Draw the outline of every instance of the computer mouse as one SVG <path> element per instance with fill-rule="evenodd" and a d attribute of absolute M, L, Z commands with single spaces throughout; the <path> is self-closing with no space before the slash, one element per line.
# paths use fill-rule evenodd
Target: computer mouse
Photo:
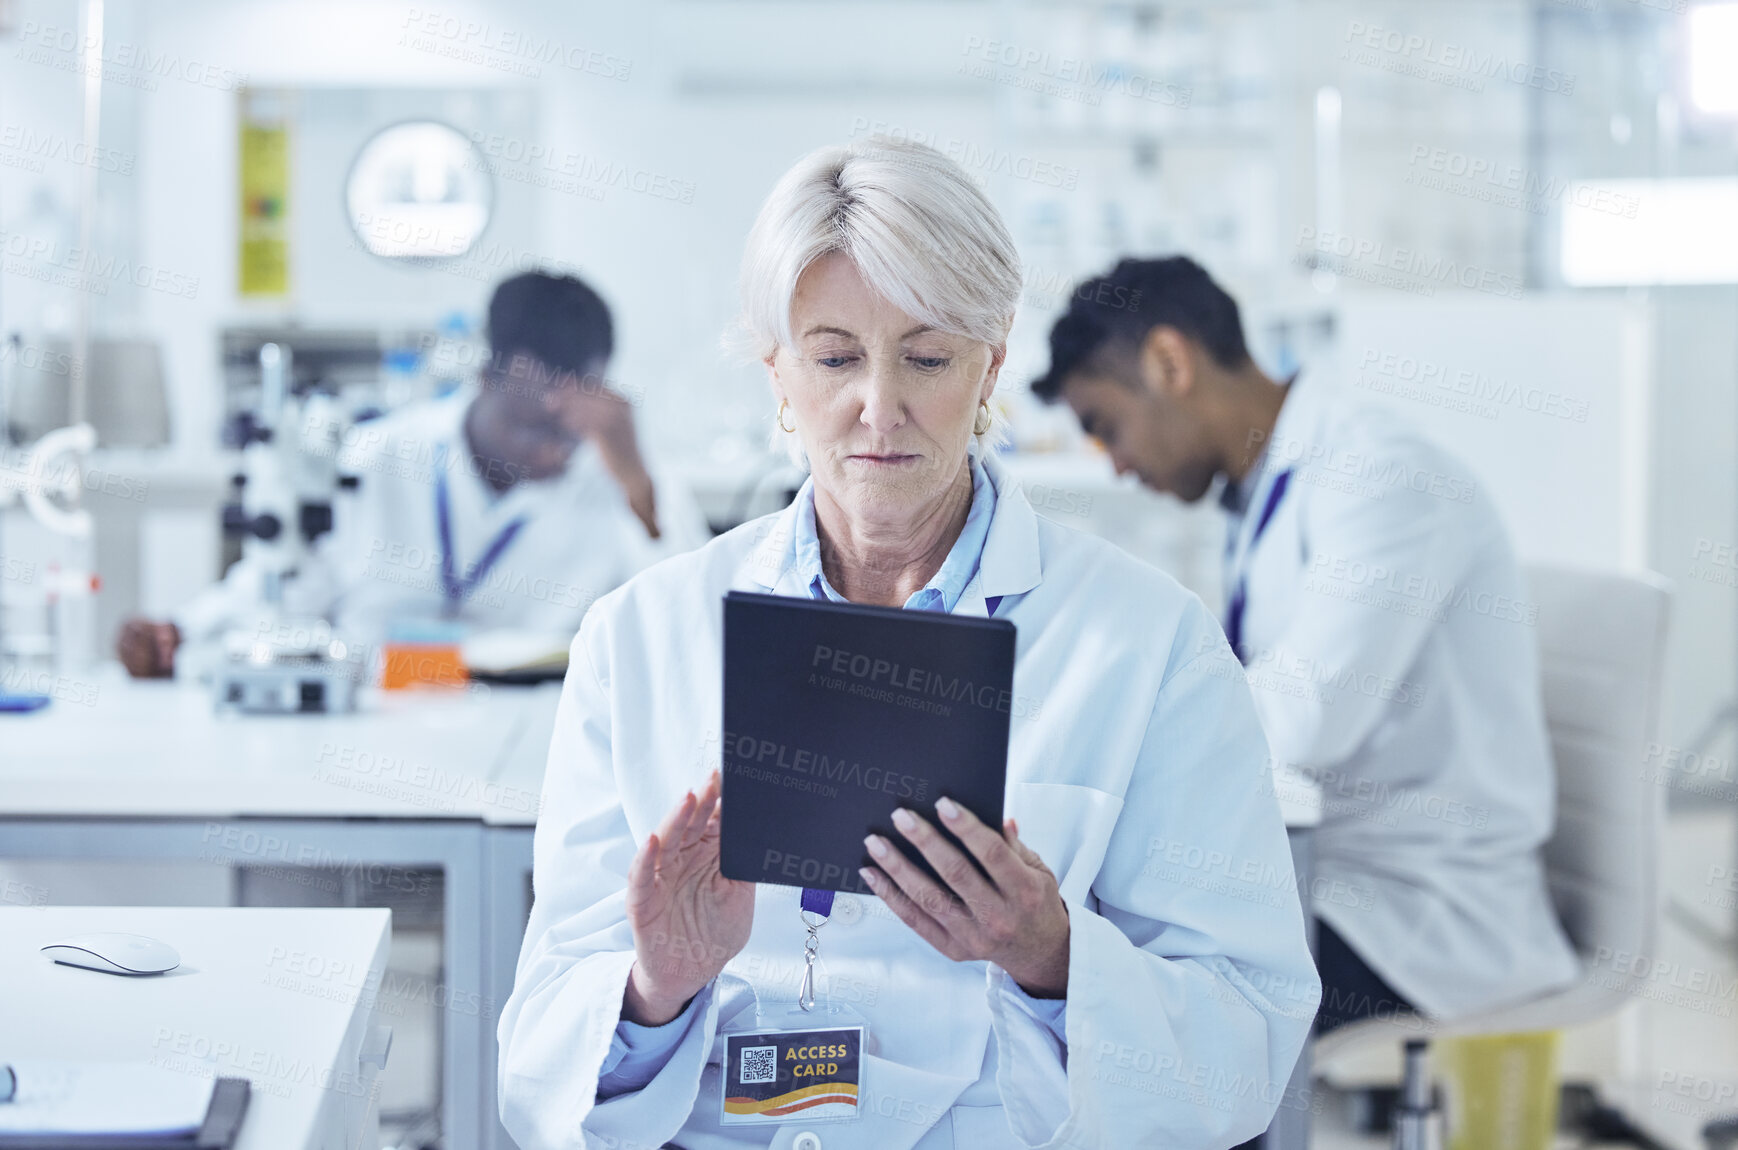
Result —
<path fill-rule="evenodd" d="M 97 932 L 72 937 L 41 947 L 42 951 L 58 963 L 116 974 L 131 975 L 160 974 L 178 967 L 181 958 L 172 947 L 151 937 L 136 934 L 116 932 Z"/>

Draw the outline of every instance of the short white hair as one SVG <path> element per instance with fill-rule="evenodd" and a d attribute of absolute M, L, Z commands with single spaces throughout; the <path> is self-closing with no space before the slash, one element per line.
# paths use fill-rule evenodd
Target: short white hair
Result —
<path fill-rule="evenodd" d="M 1012 237 L 994 205 L 958 164 L 934 148 L 913 141 L 879 135 L 810 152 L 783 175 L 764 203 L 747 239 L 740 277 L 741 312 L 735 344 L 758 361 L 794 345 L 790 310 L 799 277 L 813 261 L 834 251 L 846 254 L 870 288 L 907 314 L 939 330 L 972 338 L 993 346 L 1004 343 L 1012 326 L 1022 287 L 1019 259 Z"/>

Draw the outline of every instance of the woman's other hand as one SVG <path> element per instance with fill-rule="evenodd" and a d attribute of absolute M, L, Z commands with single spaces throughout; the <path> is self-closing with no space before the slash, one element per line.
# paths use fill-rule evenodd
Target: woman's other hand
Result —
<path fill-rule="evenodd" d="M 720 776 L 715 770 L 698 796 L 690 790 L 639 850 L 629 871 L 626 911 L 635 939 L 636 958 L 625 991 L 623 1017 L 643 1025 L 661 1025 L 675 1018 L 746 944 L 752 927 L 755 888 L 753 883 L 726 879 L 720 874 Z"/>
<path fill-rule="evenodd" d="M 946 826 L 972 853 L 989 877 L 924 819 L 904 808 L 894 813 L 894 823 L 950 887 L 945 890 L 885 839 L 872 834 L 865 842 L 879 867 L 863 867 L 864 879 L 898 917 L 944 955 L 956 961 L 984 960 L 995 963 L 1033 997 L 1058 998 L 1066 996 L 1069 962 L 1070 922 L 1055 876 L 1036 853 L 1019 840 L 1017 824 L 1010 818 L 1000 834 L 945 797 L 936 804 Z"/>

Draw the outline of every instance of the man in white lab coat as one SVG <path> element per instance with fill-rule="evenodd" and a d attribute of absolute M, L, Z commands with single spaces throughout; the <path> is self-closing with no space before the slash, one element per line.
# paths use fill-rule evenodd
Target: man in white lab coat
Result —
<path fill-rule="evenodd" d="M 1578 968 L 1546 893 L 1539 850 L 1554 825 L 1554 782 L 1539 687 L 1533 608 L 1496 509 L 1460 463 L 1389 413 L 1352 402 L 1319 373 L 1305 372 L 1285 384 L 1266 377 L 1248 355 L 1235 302 L 1192 260 L 1123 260 L 1109 274 L 1083 283 L 1050 334 L 1052 365 L 1032 389 L 1045 400 L 1065 400 L 1121 473 L 1134 472 L 1148 486 L 1193 503 L 1218 484 L 1229 519 L 1224 628 L 1249 677 L 1275 762 L 1317 779 L 1325 802 L 1309 908 L 1316 917 L 1324 992 L 1318 1029 L 1409 1008 L 1447 1019 L 1537 995 L 1573 980 Z"/>
<path fill-rule="evenodd" d="M 490 358 L 473 386 L 446 398 L 412 404 L 347 432 L 339 471 L 357 480 L 335 503 L 333 532 L 317 541 L 314 563 L 299 571 L 284 599 L 294 610 L 329 616 L 349 638 L 377 644 L 394 624 L 440 620 L 547 635 L 561 648 L 592 601 L 660 558 L 702 544 L 709 534 L 691 496 L 676 483 L 655 481 L 638 448 L 630 402 L 602 382 L 614 342 L 610 312 L 594 291 L 577 279 L 530 271 L 498 284 L 489 305 Z M 180 645 L 251 624 L 261 613 L 263 573 L 245 560 L 231 568 L 224 581 L 164 621 L 130 620 L 118 643 L 121 659 L 134 676 L 169 675 Z"/>

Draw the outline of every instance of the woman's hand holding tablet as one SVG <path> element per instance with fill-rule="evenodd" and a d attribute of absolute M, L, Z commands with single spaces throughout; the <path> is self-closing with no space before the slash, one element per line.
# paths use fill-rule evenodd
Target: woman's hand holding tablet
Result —
<path fill-rule="evenodd" d="M 893 813 L 894 824 L 949 885 L 945 890 L 881 836 L 869 835 L 864 842 L 878 866 L 861 868 L 865 881 L 897 916 L 945 956 L 956 961 L 986 960 L 997 964 L 1032 997 L 1065 998 L 1069 965 L 1070 921 L 1054 873 L 1019 838 L 1016 822 L 1008 818 L 1000 835 L 962 806 L 942 797 L 936 806 L 949 831 L 967 846 L 984 873 L 922 817 L 902 808 Z"/>
<path fill-rule="evenodd" d="M 635 940 L 636 959 L 624 994 L 623 1017 L 640 1025 L 659 1026 L 675 1018 L 747 943 L 752 928 L 755 884 L 723 878 L 719 871 L 720 775 L 715 770 L 698 796 L 691 789 L 639 849 L 629 870 L 626 909 Z"/>

